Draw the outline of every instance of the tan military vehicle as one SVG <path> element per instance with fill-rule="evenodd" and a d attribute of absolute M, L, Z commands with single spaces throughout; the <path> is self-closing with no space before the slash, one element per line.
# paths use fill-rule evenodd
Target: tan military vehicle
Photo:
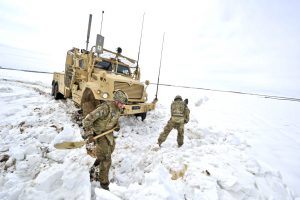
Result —
<path fill-rule="evenodd" d="M 81 107 L 84 116 L 96 108 L 97 105 L 103 101 L 113 101 L 113 91 L 120 89 L 128 95 L 128 103 L 125 107 L 124 111 L 124 115 L 132 115 L 141 116 L 143 121 L 146 117 L 146 113 L 155 108 L 155 101 L 151 103 L 147 103 L 148 97 L 146 91 L 149 81 L 145 81 L 145 84 L 140 81 L 140 69 L 137 61 L 122 55 L 122 49 L 118 48 L 116 53 L 103 48 L 104 38 L 98 34 L 96 42 L 96 46 L 94 46 L 88 51 L 84 49 L 73 48 L 67 52 L 65 67 L 65 73 L 55 72 L 53 76 L 52 87 L 52 94 L 55 99 L 66 98 L 70 98 Z M 87 41 L 87 48 L 88 46 L 88 39 Z"/>

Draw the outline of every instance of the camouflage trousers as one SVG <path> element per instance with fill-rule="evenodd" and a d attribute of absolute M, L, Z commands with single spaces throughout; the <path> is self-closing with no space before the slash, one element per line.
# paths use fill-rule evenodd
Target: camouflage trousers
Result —
<path fill-rule="evenodd" d="M 167 138 L 172 129 L 177 129 L 178 132 L 177 136 L 177 140 L 178 146 L 182 146 L 183 145 L 184 137 L 184 123 L 178 123 L 174 122 L 171 120 L 169 120 L 167 124 L 164 128 L 164 130 L 160 135 L 158 139 L 158 144 L 161 145 Z"/>
<path fill-rule="evenodd" d="M 102 187 L 104 186 L 108 187 L 109 183 L 109 170 L 112 162 L 111 157 L 115 147 L 115 142 L 113 138 L 111 141 L 105 136 L 102 137 L 96 140 L 96 160 L 94 164 L 95 167 L 99 167 L 99 177 L 96 179 L 100 180 L 100 183 Z"/>

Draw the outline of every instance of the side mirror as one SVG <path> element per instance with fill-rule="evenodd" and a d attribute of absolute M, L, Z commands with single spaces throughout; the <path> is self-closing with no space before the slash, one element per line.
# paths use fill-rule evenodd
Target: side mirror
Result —
<path fill-rule="evenodd" d="M 145 82 L 145 86 L 146 84 L 148 86 L 150 83 L 149 79 L 148 81 L 147 79 Z"/>

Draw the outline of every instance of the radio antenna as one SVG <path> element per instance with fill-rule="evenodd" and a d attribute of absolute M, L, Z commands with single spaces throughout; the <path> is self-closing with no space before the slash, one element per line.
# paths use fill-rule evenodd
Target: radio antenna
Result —
<path fill-rule="evenodd" d="M 102 29 L 103 17 L 104 11 L 102 11 L 102 16 L 101 23 L 100 34 L 101 36 Z"/>
<path fill-rule="evenodd" d="M 137 63 L 137 67 L 135 68 L 138 68 L 139 63 L 138 65 L 139 61 L 140 51 L 142 38 L 143 28 L 144 21 L 145 11 L 143 15 L 142 26 L 140 38 L 139 47 L 138 56 Z"/>
<path fill-rule="evenodd" d="M 89 15 L 89 20 L 87 34 L 86 47 L 86 51 L 88 51 L 88 46 L 89 42 L 90 32 L 92 20 L 92 14 Z"/>
<path fill-rule="evenodd" d="M 163 35 L 162 45 L 161 52 L 160 62 L 159 71 L 157 83 L 156 93 L 155 97 L 155 101 L 159 100 L 158 99 L 157 96 L 158 92 L 158 88 L 160 77 L 161 66 L 162 58 L 163 50 L 164 42 L 165 32 Z"/>

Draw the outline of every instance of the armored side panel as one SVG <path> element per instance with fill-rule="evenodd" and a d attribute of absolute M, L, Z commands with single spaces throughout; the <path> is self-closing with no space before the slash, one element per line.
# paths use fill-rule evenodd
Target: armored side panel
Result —
<path fill-rule="evenodd" d="M 73 55 L 69 54 L 69 52 L 68 52 L 66 57 L 65 68 L 65 78 L 64 82 L 66 87 L 70 87 L 70 85 L 72 77 L 73 69 L 72 70 L 73 60 Z"/>

